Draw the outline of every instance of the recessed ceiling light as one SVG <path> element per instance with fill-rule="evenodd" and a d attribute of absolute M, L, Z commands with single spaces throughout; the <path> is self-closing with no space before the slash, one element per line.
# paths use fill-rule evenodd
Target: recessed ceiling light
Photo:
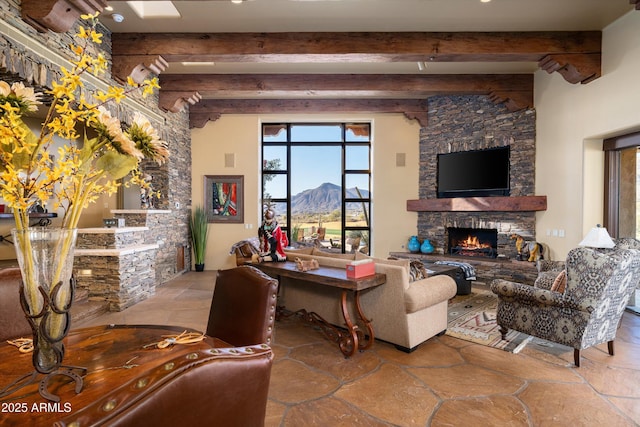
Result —
<path fill-rule="evenodd" d="M 117 13 L 113 13 L 112 15 L 111 13 L 111 17 L 116 23 L 120 23 L 124 21 L 124 19 L 123 15 Z"/>
<path fill-rule="evenodd" d="M 244 1 L 242 0 L 231 0 L 232 3 L 236 4 L 240 4 Z"/>
<path fill-rule="evenodd" d="M 127 1 L 127 3 L 136 14 L 136 15 L 142 19 L 163 18 L 180 18 L 181 16 L 172 1 Z"/>
<path fill-rule="evenodd" d="M 487 3 L 491 1 L 492 0 L 479 0 L 483 3 Z"/>
<path fill-rule="evenodd" d="M 111 6 L 106 6 L 104 9 L 104 10 L 109 12 L 113 11 L 113 7 Z"/>

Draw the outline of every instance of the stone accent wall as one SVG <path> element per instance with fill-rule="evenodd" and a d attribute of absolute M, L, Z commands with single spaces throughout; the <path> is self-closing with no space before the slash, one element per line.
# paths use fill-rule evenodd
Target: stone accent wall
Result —
<path fill-rule="evenodd" d="M 170 229 L 176 227 L 171 220 L 172 216 L 172 211 L 162 210 L 142 210 L 138 211 L 130 210 L 117 210 L 113 212 L 115 218 L 124 218 L 126 227 L 143 227 L 147 229 L 144 236 L 144 244 L 158 244 L 158 249 L 155 261 L 154 259 L 155 271 L 155 275 L 159 283 L 164 283 L 174 277 L 177 258 L 177 251 L 176 246 L 173 241 L 169 238 L 172 233 L 180 234 L 175 230 Z"/>
<path fill-rule="evenodd" d="M 76 249 L 97 249 L 120 248 L 141 245 L 145 244 L 145 236 L 148 232 L 148 228 L 144 227 L 128 227 L 126 228 L 85 229 L 79 229 L 77 238 Z"/>
<path fill-rule="evenodd" d="M 111 256 L 75 255 L 75 266 L 82 274 L 82 268 L 91 265 L 91 275 L 76 274 L 78 289 L 88 289 L 90 301 L 107 301 L 110 311 L 121 311 L 155 294 L 156 283 L 154 267 L 155 258 L 157 253 L 157 249 L 147 249 L 138 251 L 134 250 Z"/>
<path fill-rule="evenodd" d="M 150 230 L 146 227 L 124 227 L 120 228 L 91 228 L 79 229 L 75 253 L 74 266 L 78 289 L 86 290 L 89 300 L 106 302 L 110 311 L 120 311 L 155 294 L 155 290 L 157 282 L 156 261 L 158 254 L 159 245 L 154 243 L 150 244 L 144 243 Z"/>
<path fill-rule="evenodd" d="M 529 110 L 510 113 L 503 105 L 494 104 L 485 96 L 436 96 L 428 99 L 428 110 L 429 124 L 420 131 L 420 167 L 419 198 L 437 198 L 437 154 L 490 148 L 510 145 L 511 172 L 510 185 L 510 196 L 526 196 L 535 195 L 535 111 Z M 417 228 L 420 240 L 430 239 L 437 254 L 443 254 L 446 247 L 448 227 L 493 228 L 498 229 L 498 253 L 500 257 L 515 258 L 516 252 L 514 242 L 508 237 L 513 233 L 521 234 L 528 239 L 535 240 L 535 212 L 419 212 Z"/>
<path fill-rule="evenodd" d="M 149 161 L 142 164 L 143 172 L 150 174 L 153 178 L 153 187 L 160 192 L 161 196 L 155 208 L 171 211 L 163 217 L 163 232 L 158 234 L 164 250 L 159 269 L 158 279 L 162 283 L 182 273 L 177 269 L 176 254 L 177 248 L 186 248 L 184 265 L 191 266 L 189 246 L 188 223 L 191 205 L 191 152 L 188 110 L 177 113 L 164 112 L 158 108 L 158 94 L 144 99 L 133 93 L 129 98 L 135 101 L 114 106 L 110 112 L 124 122 L 130 122 L 136 110 L 151 110 L 155 115 L 148 118 L 163 140 L 167 141 L 170 154 L 169 161 L 161 166 Z M 60 34 L 50 32 L 40 33 L 21 19 L 19 0 L 0 0 L 0 27 L 5 31 L 0 31 L 0 78 L 10 82 L 23 81 L 39 90 L 52 87 L 52 82 L 60 76 L 60 68 L 50 60 L 50 50 L 69 60 L 72 56 L 68 48 L 78 27 L 78 21 L 68 33 Z M 103 43 L 99 46 L 108 61 L 111 57 L 111 36 L 108 30 L 102 25 Z M 118 85 L 108 73 L 102 79 L 106 85 Z M 89 83 L 85 83 L 85 88 L 89 91 L 95 88 Z"/>

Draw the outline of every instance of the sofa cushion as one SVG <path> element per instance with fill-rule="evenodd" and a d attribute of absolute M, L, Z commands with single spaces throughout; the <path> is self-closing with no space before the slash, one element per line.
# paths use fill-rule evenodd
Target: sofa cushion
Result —
<path fill-rule="evenodd" d="M 313 253 L 314 247 L 310 246 L 311 247 L 289 248 L 285 249 L 285 253 L 296 255 L 301 254 L 305 255 L 309 255 Z"/>
<path fill-rule="evenodd" d="M 457 293 L 457 287 L 454 279 L 446 275 L 438 275 L 412 282 L 405 291 L 405 309 L 407 313 L 412 313 L 434 305 L 452 298 Z"/>
<path fill-rule="evenodd" d="M 408 276 L 410 273 L 410 259 L 405 259 L 389 258 L 385 259 L 373 257 L 357 252 L 355 258 L 356 260 L 371 259 L 377 264 L 394 265 L 404 267 Z"/>
<path fill-rule="evenodd" d="M 567 281 L 566 274 L 566 270 L 562 270 L 557 276 L 554 281 L 550 289 L 552 291 L 558 292 L 560 293 L 564 293 Z"/>
<path fill-rule="evenodd" d="M 351 254 L 345 253 L 346 254 L 324 251 L 322 250 L 314 247 L 312 253 L 311 251 L 311 255 L 326 257 L 336 258 L 350 260 L 355 260 L 355 254 Z"/>

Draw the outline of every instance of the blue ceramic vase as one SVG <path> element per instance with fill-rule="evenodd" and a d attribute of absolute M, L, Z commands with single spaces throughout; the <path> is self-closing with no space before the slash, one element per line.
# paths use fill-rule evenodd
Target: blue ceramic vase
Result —
<path fill-rule="evenodd" d="M 418 236 L 411 236 L 411 237 L 408 242 L 407 247 L 408 250 L 413 253 L 416 253 L 420 251 L 420 243 L 417 237 Z"/>
<path fill-rule="evenodd" d="M 434 251 L 434 247 L 433 246 L 428 239 L 425 239 L 421 246 L 420 245 L 420 250 L 421 252 L 426 254 L 431 253 Z"/>

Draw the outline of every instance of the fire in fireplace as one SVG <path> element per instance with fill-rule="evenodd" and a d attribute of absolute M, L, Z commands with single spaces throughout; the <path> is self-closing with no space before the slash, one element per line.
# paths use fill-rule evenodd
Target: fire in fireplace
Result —
<path fill-rule="evenodd" d="M 447 227 L 448 241 L 448 254 L 455 255 L 478 257 L 497 258 L 497 241 L 498 234 L 496 229 L 463 228 L 453 227 Z"/>

